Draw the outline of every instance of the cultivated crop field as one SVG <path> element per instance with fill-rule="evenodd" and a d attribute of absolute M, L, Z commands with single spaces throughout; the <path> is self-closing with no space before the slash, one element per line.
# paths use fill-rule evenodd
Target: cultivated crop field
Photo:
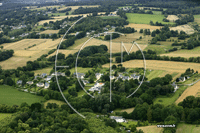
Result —
<path fill-rule="evenodd" d="M 187 24 L 186 25 L 182 25 L 174 27 L 171 27 L 170 30 L 174 30 L 174 31 L 178 30 L 178 32 L 183 31 L 187 34 L 193 34 L 195 32 L 193 28 Z"/>
<path fill-rule="evenodd" d="M 8 86 L 0 85 L 0 104 L 5 104 L 10 106 L 15 105 L 19 105 L 24 102 L 28 103 L 29 105 L 36 102 L 39 102 L 45 99 L 43 97 L 34 95 L 29 93 L 18 91 L 16 88 Z"/>
<path fill-rule="evenodd" d="M 199 25 L 200 23 L 200 15 L 194 15 L 194 21 L 198 23 Z"/>
<path fill-rule="evenodd" d="M 40 57 L 41 55 L 46 54 L 52 49 L 55 49 L 60 42 L 60 39 L 55 39 L 57 40 L 52 41 L 52 39 L 23 39 L 23 40 L 16 42 L 12 43 L 8 43 L 1 45 L 4 46 L 4 49 L 13 49 L 14 51 L 14 56 L 10 58 L 7 60 L 0 62 L 0 66 L 1 65 L 3 69 L 15 69 L 18 67 L 20 67 L 26 65 L 26 62 L 29 61 L 33 61 Z"/>
<path fill-rule="evenodd" d="M 149 24 L 150 21 L 153 21 L 154 23 L 158 21 L 159 22 L 165 24 L 175 24 L 172 22 L 164 22 L 162 21 L 164 17 L 164 15 L 159 15 L 145 14 L 131 13 L 126 13 L 127 17 L 128 17 L 128 21 L 131 23 L 140 24 Z"/>
<path fill-rule="evenodd" d="M 192 86 L 187 88 L 183 93 L 176 101 L 175 103 L 177 104 L 181 102 L 188 96 L 197 96 L 200 91 L 200 81 L 198 82 Z"/>

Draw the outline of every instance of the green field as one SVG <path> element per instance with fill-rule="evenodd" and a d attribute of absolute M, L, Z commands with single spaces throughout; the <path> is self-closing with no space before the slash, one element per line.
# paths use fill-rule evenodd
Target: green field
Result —
<path fill-rule="evenodd" d="M 13 115 L 10 113 L 0 113 L 0 121 L 5 118 L 11 116 Z"/>
<path fill-rule="evenodd" d="M 122 9 L 124 7 L 127 7 L 132 8 L 132 6 L 123 6 L 123 7 L 119 7 L 117 8 Z"/>
<path fill-rule="evenodd" d="M 89 72 L 87 71 L 93 69 L 91 68 L 87 68 L 77 67 L 77 72 L 80 73 L 84 73 Z M 75 73 L 76 71 L 75 72 L 75 67 L 70 69 L 71 74 Z"/>
<path fill-rule="evenodd" d="M 47 104 L 50 103 L 55 103 L 60 106 L 67 103 L 65 103 L 65 102 L 57 100 L 51 100 L 53 99 L 49 100 L 44 103 L 44 107 L 46 108 Z"/>
<path fill-rule="evenodd" d="M 157 104 L 163 104 L 165 106 L 172 105 L 170 104 L 176 103 L 174 102 L 178 99 L 179 95 L 181 95 L 187 87 L 185 86 L 181 86 L 176 92 L 172 94 L 173 95 L 168 97 L 166 96 L 159 96 L 159 97 L 155 99 L 153 103 L 155 104 L 159 103 Z"/>
<path fill-rule="evenodd" d="M 0 85 L 0 104 L 5 104 L 10 106 L 15 105 L 19 105 L 24 102 L 28 103 L 29 105 L 33 103 L 43 101 L 44 99 L 43 97 L 34 95 L 29 93 L 19 91 L 13 87 L 9 86 Z"/>
<path fill-rule="evenodd" d="M 137 121 L 129 121 L 125 123 L 120 123 L 127 128 L 129 128 L 129 126 L 135 124 L 133 125 L 137 125 Z"/>
<path fill-rule="evenodd" d="M 152 21 L 154 22 L 154 23 L 158 21 L 159 22 L 165 24 L 175 24 L 172 22 L 164 22 L 162 21 L 164 17 L 164 15 L 159 15 L 145 14 L 131 13 L 126 13 L 127 18 L 128 16 L 128 20 L 130 23 L 141 24 L 149 24 L 151 20 Z"/>
<path fill-rule="evenodd" d="M 149 82 L 150 80 L 160 76 L 161 75 L 166 71 L 163 70 L 155 70 L 151 71 L 146 77 L 148 78 Z"/>
<path fill-rule="evenodd" d="M 176 133 L 199 133 L 200 132 L 200 128 L 199 124 L 198 127 L 195 125 L 189 124 L 181 123 L 179 124 L 178 124 L 177 128 Z"/>

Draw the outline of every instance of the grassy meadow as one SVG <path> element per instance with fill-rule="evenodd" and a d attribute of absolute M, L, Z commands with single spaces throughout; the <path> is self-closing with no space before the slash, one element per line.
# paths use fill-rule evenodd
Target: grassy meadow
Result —
<path fill-rule="evenodd" d="M 5 118 L 12 116 L 12 114 L 10 113 L 0 113 L 0 121 L 4 119 Z"/>
<path fill-rule="evenodd" d="M 171 104 L 175 103 L 175 102 L 184 91 L 186 90 L 187 86 L 181 86 L 175 93 L 171 94 L 172 95 L 168 97 L 166 96 L 160 96 L 156 98 L 153 102 L 155 104 L 159 103 L 157 104 L 163 104 L 165 106 L 171 105 Z"/>
<path fill-rule="evenodd" d="M 33 103 L 43 101 L 44 99 L 43 97 L 34 95 L 29 93 L 19 91 L 15 88 L 10 86 L 0 85 L 0 104 L 5 104 L 10 106 L 15 105 L 19 105 L 24 102 L 28 103 L 30 105 Z"/>
<path fill-rule="evenodd" d="M 44 107 L 46 108 L 47 104 L 50 103 L 55 103 L 60 106 L 67 103 L 65 103 L 65 102 L 51 99 L 52 100 L 49 100 L 44 103 Z"/>
<path fill-rule="evenodd" d="M 159 22 L 165 24 L 175 24 L 172 22 L 164 22 L 162 21 L 164 17 L 164 15 L 159 15 L 149 14 L 145 14 L 131 13 L 126 13 L 127 17 L 128 17 L 128 21 L 131 23 L 140 24 L 149 24 L 151 20 L 152 21 L 154 22 L 154 23 L 158 21 Z"/>

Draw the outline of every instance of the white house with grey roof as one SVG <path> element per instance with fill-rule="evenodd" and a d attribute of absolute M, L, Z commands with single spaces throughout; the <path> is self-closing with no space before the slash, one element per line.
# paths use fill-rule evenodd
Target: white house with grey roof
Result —
<path fill-rule="evenodd" d="M 25 82 L 29 85 L 32 85 L 33 83 L 33 81 L 32 81 Z"/>
<path fill-rule="evenodd" d="M 97 83 L 99 82 L 95 83 L 94 87 L 92 87 L 88 90 L 92 92 L 97 91 L 100 93 L 102 88 L 105 84 L 103 83 Z"/>
<path fill-rule="evenodd" d="M 99 80 L 103 74 L 99 73 L 96 73 L 95 75 L 97 80 Z"/>
<path fill-rule="evenodd" d="M 17 85 L 22 85 L 22 80 L 18 80 L 17 83 Z"/>
<path fill-rule="evenodd" d="M 78 78 L 80 79 L 84 79 L 85 75 L 84 73 L 76 73 L 78 74 L 74 73 L 73 75 Z"/>
<path fill-rule="evenodd" d="M 126 120 L 121 116 L 110 116 L 110 119 L 112 119 L 119 123 L 126 122 Z"/>
<path fill-rule="evenodd" d="M 48 89 L 50 85 L 50 84 L 46 82 L 44 85 L 44 89 Z"/>

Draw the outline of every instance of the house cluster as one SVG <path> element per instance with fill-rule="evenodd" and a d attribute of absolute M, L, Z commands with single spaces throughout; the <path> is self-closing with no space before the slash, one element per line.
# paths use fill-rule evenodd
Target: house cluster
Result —
<path fill-rule="evenodd" d="M 128 11 L 132 9 L 128 7 L 127 7 L 123 7 L 122 10 L 124 11 Z"/>
<path fill-rule="evenodd" d="M 20 25 L 18 26 L 9 26 L 13 29 L 12 30 L 25 28 L 28 26 L 24 25 Z"/>
<path fill-rule="evenodd" d="M 141 75 L 132 74 L 131 76 L 123 76 L 123 74 L 119 74 L 118 77 L 110 76 L 111 80 L 115 79 L 119 79 L 120 78 L 123 80 L 130 80 L 131 79 L 135 80 L 136 78 L 138 81 Z"/>
<path fill-rule="evenodd" d="M 105 84 L 104 83 L 100 83 L 96 82 L 93 88 L 92 86 L 89 90 L 91 92 L 98 91 L 100 93 L 102 88 Z"/>
<path fill-rule="evenodd" d="M 110 119 L 112 119 L 119 123 L 126 122 L 128 121 L 124 120 L 126 119 L 121 116 L 110 116 Z"/>
<path fill-rule="evenodd" d="M 36 83 L 36 86 L 42 88 L 44 87 L 44 89 L 48 89 L 50 85 L 50 81 L 53 77 L 57 75 L 58 76 L 65 76 L 65 73 L 57 72 L 55 73 L 50 74 L 52 75 L 48 75 L 45 73 L 40 74 L 42 75 L 38 75 L 34 77 L 34 80 L 43 79 L 44 81 L 45 82 L 40 82 Z M 17 83 L 17 85 L 22 85 L 23 80 L 22 82 L 22 80 L 18 80 Z M 31 85 L 35 82 L 32 81 L 27 81 L 26 84 Z"/>
<path fill-rule="evenodd" d="M 24 33 L 18 36 L 22 37 L 25 37 L 29 35 L 29 33 Z"/>

